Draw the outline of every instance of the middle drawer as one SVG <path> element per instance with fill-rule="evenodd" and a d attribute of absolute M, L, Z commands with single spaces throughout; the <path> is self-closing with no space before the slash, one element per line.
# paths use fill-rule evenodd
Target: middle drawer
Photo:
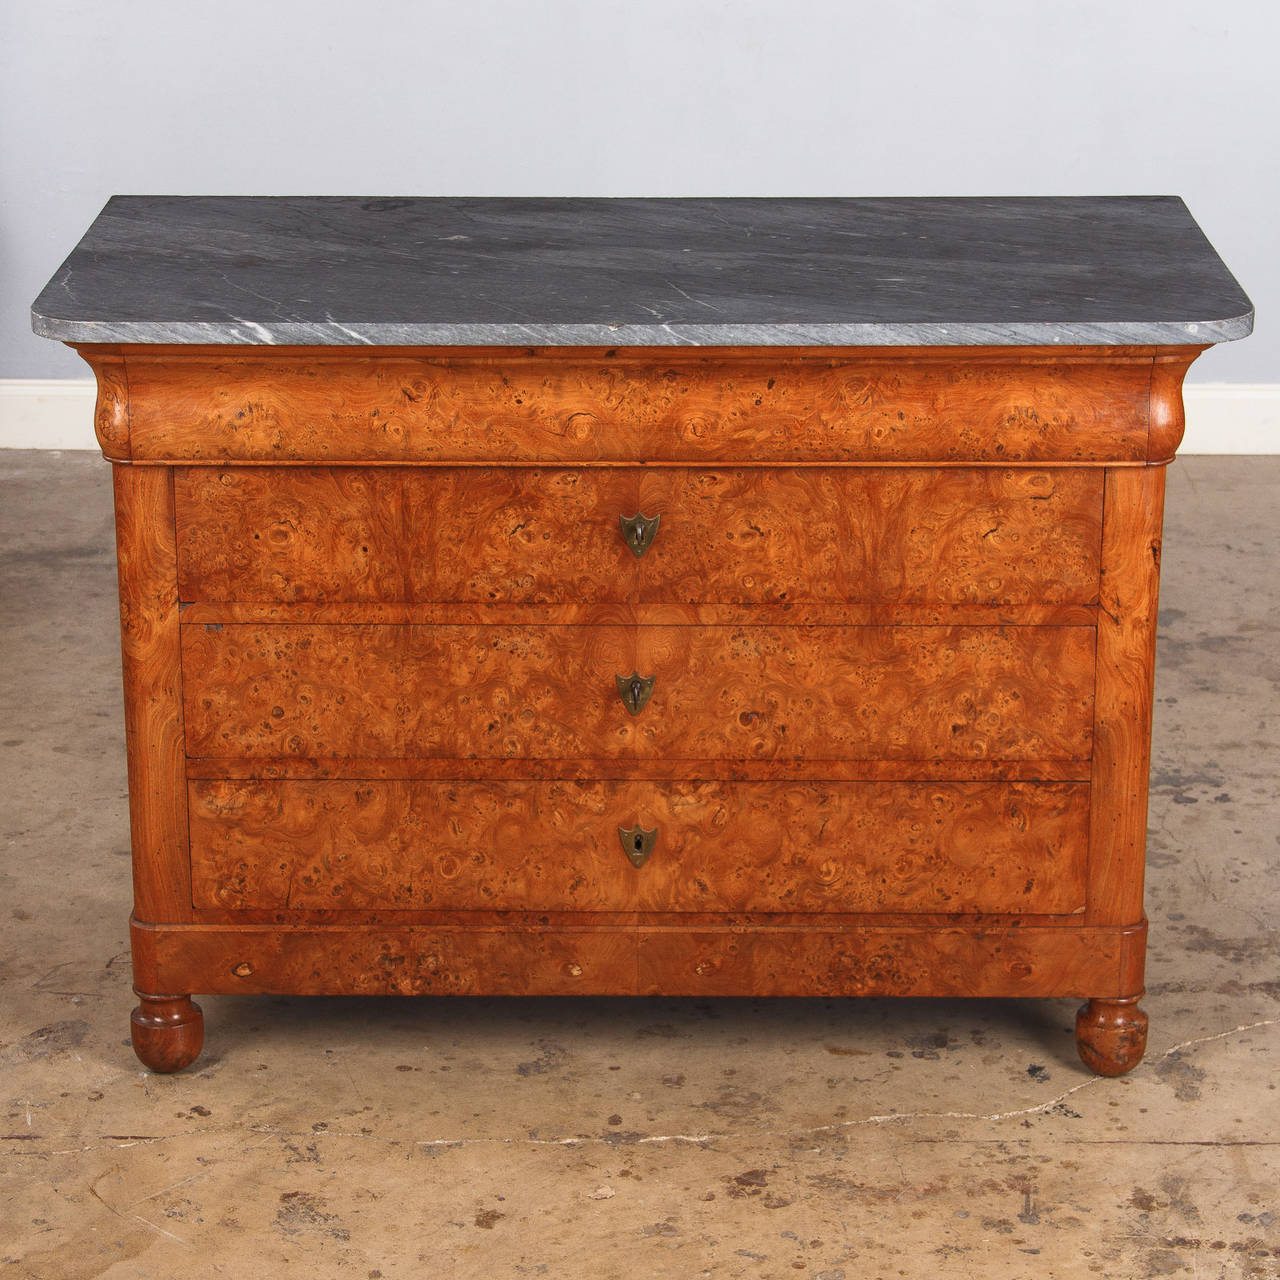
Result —
<path fill-rule="evenodd" d="M 710 626 L 318 624 L 189 624 L 183 627 L 184 717 L 188 755 L 198 757 L 537 759 L 1087 760 L 1091 750 L 1095 631 L 1089 626 Z"/>
<path fill-rule="evenodd" d="M 180 593 L 182 601 L 441 603 L 819 603 L 1090 604 L 1097 600 L 1103 476 L 1099 469 L 871 467 L 683 468 L 196 468 L 175 470 Z M 641 514 L 661 521 L 642 558 L 626 542 L 619 520 Z"/>

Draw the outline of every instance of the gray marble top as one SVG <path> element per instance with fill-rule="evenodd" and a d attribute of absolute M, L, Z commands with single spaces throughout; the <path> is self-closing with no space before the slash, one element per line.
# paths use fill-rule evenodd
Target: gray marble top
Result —
<path fill-rule="evenodd" d="M 112 198 L 33 305 L 33 328 L 43 336 L 77 342 L 392 345 L 850 345 L 1202 344 L 1241 338 L 1252 329 L 1252 305 L 1177 197 L 866 199 L 548 199 L 120 196 Z"/>

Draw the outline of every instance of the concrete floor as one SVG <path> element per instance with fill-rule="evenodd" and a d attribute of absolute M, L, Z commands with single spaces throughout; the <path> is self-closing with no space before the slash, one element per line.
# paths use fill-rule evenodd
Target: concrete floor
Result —
<path fill-rule="evenodd" d="M 157 1078 L 139 1069 L 127 1042 L 129 866 L 108 469 L 94 454 L 0 453 L 0 1107 L 0 1275 L 59 1280 L 271 1275 L 290 1263 L 309 1277 L 811 1277 L 822 1280 L 916 1277 L 1280 1277 L 1280 1030 L 1277 737 L 1280 732 L 1280 600 L 1275 583 L 1280 459 L 1184 459 L 1170 473 L 1150 848 L 1149 1055 L 1129 1078 L 1096 1080 L 1077 1062 L 1071 1031 L 1075 1002 L 205 999 L 207 1052 L 188 1074 Z"/>

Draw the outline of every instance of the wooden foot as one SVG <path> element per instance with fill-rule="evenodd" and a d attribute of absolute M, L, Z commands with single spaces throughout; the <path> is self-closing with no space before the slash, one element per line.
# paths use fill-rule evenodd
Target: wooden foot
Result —
<path fill-rule="evenodd" d="M 166 1073 L 178 1071 L 190 1065 L 200 1053 L 203 1043 L 203 1013 L 188 995 L 150 995 L 134 989 L 141 1002 L 131 1016 L 131 1032 L 133 1048 L 140 1061 L 153 1072 Z"/>
<path fill-rule="evenodd" d="M 1114 1077 L 1128 1072 L 1141 1061 L 1146 1047 L 1149 1018 L 1138 1006 L 1140 995 L 1123 999 L 1092 999 L 1078 1010 L 1076 1020 L 1076 1043 L 1081 1059 L 1089 1069 L 1100 1075 Z"/>

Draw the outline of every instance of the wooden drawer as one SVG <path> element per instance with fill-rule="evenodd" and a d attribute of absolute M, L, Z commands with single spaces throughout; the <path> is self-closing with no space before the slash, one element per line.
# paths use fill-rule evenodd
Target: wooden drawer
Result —
<path fill-rule="evenodd" d="M 1091 748 L 1095 633 L 1091 627 L 890 626 L 228 625 L 184 626 L 182 644 L 187 752 L 192 757 L 671 759 L 1087 760 Z M 637 716 L 627 713 L 615 680 L 635 672 L 655 680 L 652 696 Z"/>
<path fill-rule="evenodd" d="M 122 363 L 128 401 L 127 438 L 134 459 L 200 462 L 496 462 L 500 463 L 665 462 L 994 462 L 1138 461 L 1149 457 L 1153 362 L 1151 352 L 1121 353 L 1090 348 L 968 350 L 879 348 L 838 352 L 749 349 L 726 351 L 580 349 L 425 351 L 127 350 Z"/>
<path fill-rule="evenodd" d="M 197 909 L 429 909 L 825 912 L 1071 913 L 1084 908 L 1089 789 L 1084 783 L 812 783 L 637 782 L 199 781 L 190 783 L 192 886 Z M 639 868 L 624 855 L 618 827 L 657 829 L 654 850 Z"/>
<path fill-rule="evenodd" d="M 1090 603 L 1097 600 L 1103 476 L 1095 469 L 820 468 L 737 469 L 339 468 L 181 468 L 175 474 L 180 594 L 184 601 L 831 603 L 845 601 L 913 603 Z M 618 518 L 639 513 L 662 520 L 650 548 L 638 559 L 624 542 Z"/>

